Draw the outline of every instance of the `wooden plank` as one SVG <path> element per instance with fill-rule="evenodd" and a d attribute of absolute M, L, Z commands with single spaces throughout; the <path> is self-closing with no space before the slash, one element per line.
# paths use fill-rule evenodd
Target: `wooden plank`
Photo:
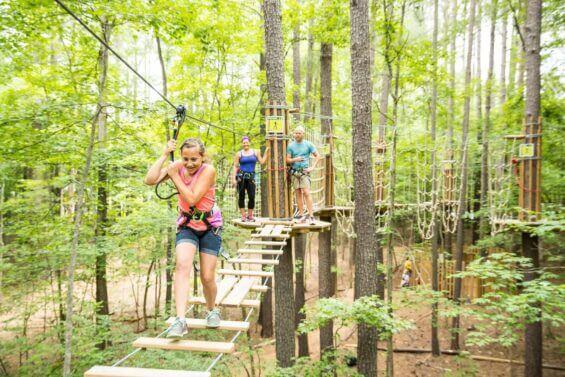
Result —
<path fill-rule="evenodd" d="M 275 274 L 271 271 L 259 271 L 243 270 L 223 269 L 219 269 L 217 274 L 226 275 L 244 276 L 261 277 L 273 277 L 274 275 Z"/>
<path fill-rule="evenodd" d="M 260 229 L 260 234 L 263 235 L 267 235 L 271 233 L 274 227 L 275 226 L 271 224 L 267 224 L 267 225 Z"/>
<path fill-rule="evenodd" d="M 290 238 L 290 235 L 286 234 L 272 235 L 266 235 L 254 233 L 255 234 L 251 234 L 251 237 L 254 238 L 271 238 L 282 239 L 286 239 Z"/>
<path fill-rule="evenodd" d="M 271 234 L 273 237 L 282 235 L 282 233 L 285 227 L 284 226 L 279 224 L 280 225 L 275 225 L 275 226 Z"/>
<path fill-rule="evenodd" d="M 95 366 L 84 373 L 84 377 L 211 377 L 211 372 L 192 371 L 172 370 L 161 369 L 143 368 L 120 367 L 100 366 Z"/>
<path fill-rule="evenodd" d="M 255 283 L 256 278 L 250 277 L 243 277 L 238 283 L 227 297 L 222 301 L 222 305 L 227 306 L 239 306 L 252 287 Z"/>
<path fill-rule="evenodd" d="M 251 291 L 260 292 L 262 292 L 263 293 L 268 291 L 269 289 L 269 287 L 265 285 L 255 285 L 251 287 Z"/>
<path fill-rule="evenodd" d="M 255 308 L 259 308 L 260 306 L 260 300 L 252 299 L 244 299 L 240 305 L 240 306 L 244 307 Z M 204 305 L 205 303 L 205 298 L 203 297 L 193 297 L 189 299 L 189 303 L 192 304 L 199 304 Z M 219 306 L 223 306 L 220 302 Z"/>
<path fill-rule="evenodd" d="M 250 259 L 244 258 L 233 258 L 229 260 L 228 259 L 228 263 L 234 263 L 251 264 L 272 265 L 278 265 L 280 261 L 273 259 L 272 260 L 266 259 L 256 259 L 248 258 Z"/>
<path fill-rule="evenodd" d="M 216 304 L 217 304 L 223 300 L 228 294 L 236 283 L 238 279 L 234 276 L 226 276 L 221 280 L 217 286 Z"/>
<path fill-rule="evenodd" d="M 247 331 L 250 325 L 249 322 L 237 321 L 224 321 L 222 320 L 219 327 L 213 329 L 239 331 Z M 207 328 L 206 321 L 205 319 L 187 318 L 186 317 L 186 321 L 188 328 L 204 329 Z M 176 320 L 176 317 L 171 317 L 165 322 L 170 325 Z"/>
<path fill-rule="evenodd" d="M 286 245 L 286 241 L 246 241 L 245 244 L 248 245 L 261 245 L 278 246 L 282 246 Z"/>
<path fill-rule="evenodd" d="M 258 254 L 277 255 L 281 255 L 283 254 L 283 250 L 269 249 L 239 249 L 238 252 L 240 254 Z"/>
<path fill-rule="evenodd" d="M 193 340 L 182 340 L 161 338 L 141 337 L 133 342 L 133 346 L 137 348 L 147 348 L 171 350 L 198 351 L 201 352 L 230 353 L 234 352 L 235 348 L 234 343 L 228 342 L 217 342 Z"/>

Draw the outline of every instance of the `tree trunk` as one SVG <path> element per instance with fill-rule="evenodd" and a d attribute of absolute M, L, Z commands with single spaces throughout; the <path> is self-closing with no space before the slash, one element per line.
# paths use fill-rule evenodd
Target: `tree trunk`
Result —
<path fill-rule="evenodd" d="M 456 47 L 457 25 L 457 0 L 452 0 L 452 7 L 451 19 L 450 46 L 449 67 L 450 75 L 450 88 L 448 100 L 447 119 L 447 137 L 448 147 L 447 160 L 453 160 L 454 157 L 453 134 L 455 118 L 455 113 L 454 108 L 456 84 L 455 75 L 455 67 L 457 54 Z M 447 230 L 444 237 L 444 245 L 445 259 L 450 259 L 452 255 L 452 235 L 451 231 Z M 451 163 L 447 168 L 449 174 L 453 174 L 453 166 Z M 449 202 L 445 207 L 445 210 L 449 212 L 452 210 L 452 206 Z M 448 187 L 451 187 L 451 182 L 447 182 Z"/>
<path fill-rule="evenodd" d="M 482 105 L 482 80 L 481 57 L 481 41 L 482 19 L 482 13 L 481 0 L 477 0 L 477 21 L 477 39 L 475 51 L 476 51 L 476 94 L 477 128 L 477 145 L 482 145 L 482 132 L 481 130 L 483 122 Z M 474 163 L 471 168 L 473 176 L 473 191 L 471 194 L 472 199 L 471 201 L 472 205 L 473 217 L 471 220 L 472 236 L 472 244 L 475 244 L 480 239 L 479 232 L 479 212 L 481 205 L 480 197 L 481 187 L 481 169 L 476 167 Z"/>
<path fill-rule="evenodd" d="M 469 130 L 470 100 L 469 87 L 471 83 L 471 72 L 473 39 L 473 33 L 475 18 L 475 0 L 471 0 L 467 39 L 468 43 L 467 48 L 467 52 L 465 78 L 465 83 L 464 108 L 462 130 L 462 146 L 463 148 L 461 162 L 461 176 L 458 220 L 456 240 L 456 262 L 455 271 L 459 273 L 462 269 L 464 238 L 464 229 L 463 216 L 465 211 L 468 169 L 468 136 Z M 453 331 L 451 348 L 455 350 L 459 350 L 459 330 L 460 316 L 453 317 L 452 329 Z M 461 295 L 461 278 L 455 278 L 454 287 L 454 300 L 457 304 Z"/>
<path fill-rule="evenodd" d="M 540 45 L 542 10 L 542 0 L 529 0 L 527 4 L 527 17 L 525 29 L 525 52 L 526 58 L 525 63 L 527 74 L 525 104 L 525 143 L 534 143 L 535 159 L 527 160 L 522 160 L 524 178 L 522 194 L 524 211 L 527 211 L 526 220 L 538 219 L 540 205 L 541 189 L 539 185 L 541 170 L 541 152 L 540 95 L 541 88 L 540 69 Z M 526 324 L 525 337 L 525 364 L 524 375 L 530 377 L 542 376 L 542 326 L 541 317 L 535 322 Z M 534 268 L 523 276 L 525 281 L 531 281 L 539 278 L 539 244 L 537 235 L 523 232 L 522 237 L 522 251 L 524 257 L 531 258 Z M 540 307 L 542 303 L 538 302 L 534 306 Z"/>
<path fill-rule="evenodd" d="M 73 328 L 72 317 L 73 319 L 73 302 L 74 280 L 74 275 L 76 267 L 77 252 L 79 239 L 85 188 L 89 173 L 96 130 L 96 120 L 92 122 L 88 147 L 87 149 L 85 165 L 79 183 L 74 220 L 74 226 L 70 254 L 70 261 L 68 271 L 68 282 L 66 302 L 67 307 L 65 324 L 65 343 L 64 354 L 63 377 L 71 377 L 72 338 Z M 98 107 L 97 114 L 102 110 Z"/>
<path fill-rule="evenodd" d="M 294 237 L 295 259 L 296 268 L 295 271 L 295 325 L 297 329 L 299 324 L 305 317 L 305 315 L 299 311 L 305 306 L 305 291 L 304 268 L 304 259 L 307 234 L 299 234 Z M 305 357 L 309 356 L 308 337 L 308 333 L 305 333 L 298 336 L 298 357 Z"/>
<path fill-rule="evenodd" d="M 439 225 L 437 221 L 438 199 L 437 193 L 438 189 L 437 181 L 436 152 L 435 147 L 431 154 L 432 178 L 432 238 L 431 242 L 432 274 L 432 288 L 435 292 L 439 290 L 438 275 L 438 253 Z M 438 37 L 439 7 L 438 0 L 434 0 L 434 20 L 432 46 L 433 59 L 432 86 L 431 115 L 431 144 L 436 146 L 437 103 L 437 74 L 438 58 L 437 54 L 438 46 Z M 437 302 L 432 303 L 431 328 L 431 342 L 432 354 L 435 356 L 440 356 L 440 352 L 438 336 L 438 307 Z"/>
<path fill-rule="evenodd" d="M 105 95 L 108 66 L 108 50 L 102 43 L 100 47 L 98 61 L 99 72 L 98 91 L 98 107 L 100 110 L 97 117 L 98 129 L 98 134 L 99 156 L 101 160 L 98 170 L 97 203 L 97 219 L 95 231 L 96 243 L 96 292 L 97 314 L 96 321 L 98 327 L 103 326 L 103 332 L 108 333 L 107 328 L 104 324 L 109 322 L 103 318 L 109 315 L 109 307 L 107 285 L 106 266 L 107 262 L 106 257 L 107 250 L 103 241 L 107 233 L 108 221 L 108 185 L 109 185 L 107 172 L 108 168 L 106 147 L 107 137 L 106 123 L 107 119 L 107 106 Z M 105 42 L 109 44 L 112 28 L 112 26 L 104 16 L 101 21 L 102 33 Z M 109 339 L 105 339 L 97 344 L 97 348 L 104 350 L 108 345 Z"/>
<path fill-rule="evenodd" d="M 300 26 L 297 21 L 297 23 L 293 31 L 293 85 L 293 104 L 294 108 L 299 109 L 300 107 L 300 84 L 301 80 L 300 71 L 301 60 L 300 53 Z M 299 120 L 299 115 L 295 113 L 295 120 Z"/>
<path fill-rule="evenodd" d="M 506 72 L 507 44 L 508 24 L 509 20 L 509 16 L 503 10 L 502 18 L 503 16 L 502 27 L 503 27 L 502 32 L 501 57 L 500 87 L 501 92 L 500 93 L 500 105 L 503 106 L 506 100 Z M 502 8 L 505 9 L 506 7 Z"/>
<path fill-rule="evenodd" d="M 333 49 L 333 44 L 329 43 L 321 43 L 320 70 L 320 109 L 322 117 L 321 122 L 321 135 L 328 138 L 324 139 L 324 143 L 332 143 L 329 137 L 332 133 L 332 73 Z M 332 297 L 334 293 L 334 281 L 332 277 L 332 235 L 331 230 L 319 233 L 319 250 L 318 254 L 319 274 L 319 297 L 322 298 Z M 331 321 L 325 326 L 320 329 L 320 355 L 333 349 L 333 321 Z M 327 217 L 320 220 L 330 222 L 333 220 Z"/>
<path fill-rule="evenodd" d="M 260 308 L 259 319 L 261 326 L 261 337 L 265 338 L 269 338 L 273 336 L 273 306 L 272 279 L 268 279 L 267 285 L 269 288 L 263 295 Z M 268 217 L 268 195 L 267 178 L 266 174 L 261 174 L 261 217 Z M 262 143 L 261 148 L 263 155 L 265 151 L 265 139 L 266 131 L 264 122 L 262 122 L 260 126 L 260 132 L 262 136 Z M 265 63 L 265 56 L 262 52 L 260 55 L 260 70 L 265 71 L 266 68 Z M 272 256 L 263 254 L 262 259 L 272 259 Z M 261 83 L 261 92 L 266 91 L 266 85 Z"/>
<path fill-rule="evenodd" d="M 489 57 L 488 71 L 486 87 L 485 110 L 482 139 L 481 174 L 481 206 L 480 227 L 479 232 L 481 240 L 488 236 L 489 232 L 488 199 L 489 175 L 489 163 L 488 159 L 489 153 L 489 138 L 491 122 L 490 116 L 492 105 L 492 89 L 494 82 L 494 51 L 498 4 L 498 0 L 492 0 L 491 5 L 491 25 L 490 34 Z M 485 256 L 487 252 L 483 247 L 480 255 Z"/>
<path fill-rule="evenodd" d="M 306 70 L 305 87 L 305 107 L 303 112 L 305 112 L 303 119 L 306 124 L 311 118 L 310 114 L 307 114 L 311 111 L 312 99 L 312 88 L 313 72 L 314 54 L 313 50 L 314 46 L 314 38 L 310 30 L 309 32 L 308 37 L 307 62 Z M 313 19 L 309 19 L 309 31 L 313 26 Z"/>
<path fill-rule="evenodd" d="M 355 299 L 362 297 L 375 295 L 377 291 L 377 257 L 374 249 L 377 242 L 374 219 L 375 212 L 374 205 L 374 190 L 371 139 L 372 134 L 371 125 L 371 106 L 372 88 L 370 68 L 370 60 L 369 10 L 367 0 L 351 0 L 350 5 L 351 36 L 352 102 L 352 146 L 355 208 L 354 212 L 355 242 L 356 255 L 355 260 Z M 377 372 L 377 330 L 361 323 L 358 327 L 358 371 L 364 376 L 375 376 Z"/>
<path fill-rule="evenodd" d="M 278 366 L 285 368 L 293 365 L 295 355 L 294 320 L 295 312 L 294 308 L 293 281 L 292 246 L 287 244 L 277 266 L 275 268 L 275 296 L 276 312 L 275 323 L 276 353 Z M 285 102 L 285 86 L 283 61 L 284 57 L 281 6 L 279 0 L 265 0 L 263 4 L 265 35 L 266 69 L 268 97 L 270 101 Z M 284 174 L 279 174 L 279 187 L 285 187 Z M 280 166 L 284 165 L 283 151 L 279 151 L 279 155 L 274 158 L 279 158 Z M 276 214 L 277 217 L 284 217 L 285 205 L 280 205 L 281 212 Z M 284 189 L 278 194 L 282 195 L 280 203 L 284 203 Z"/>
<path fill-rule="evenodd" d="M 165 273 L 166 281 L 165 304 L 165 316 L 171 315 L 172 295 L 173 267 L 173 256 L 172 256 L 174 245 L 174 227 L 170 226 L 166 226 L 166 238 L 165 242 L 166 246 L 166 256 Z M 168 92 L 167 77 L 165 63 L 163 56 L 160 39 L 157 34 L 156 39 L 159 60 L 161 69 L 162 85 L 162 94 L 166 97 Z M 171 139 L 170 130 L 169 126 L 171 124 L 167 118 L 164 122 L 166 142 Z M 168 207 L 171 212 L 174 206 L 173 201 L 175 199 L 171 199 L 166 202 Z M 156 305 L 157 309 L 159 304 L 157 301 Z"/>

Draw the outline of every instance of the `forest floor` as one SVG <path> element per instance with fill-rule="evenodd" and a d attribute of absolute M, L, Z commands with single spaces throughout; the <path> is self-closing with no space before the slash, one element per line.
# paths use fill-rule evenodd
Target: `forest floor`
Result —
<path fill-rule="evenodd" d="M 433 358 L 430 353 L 416 354 L 412 353 L 394 353 L 394 376 L 497 376 L 504 377 L 523 376 L 523 367 L 515 364 L 474 360 L 448 355 Z M 152 336 L 150 330 L 142 331 L 142 322 L 134 319 L 143 317 L 141 307 L 145 282 L 144 274 L 135 279 L 122 277 L 109 283 L 110 300 L 115 323 L 121 327 L 120 333 L 131 331 L 130 337 L 135 337 L 141 335 Z M 430 349 L 431 308 L 425 305 L 407 307 L 400 306 L 396 313 L 398 317 L 412 321 L 415 327 L 394 336 L 394 348 Z M 274 341 L 260 338 L 260 325 L 256 324 L 257 317 L 255 312 L 250 332 L 257 351 L 254 357 L 255 368 L 261 365 L 260 370 L 255 371 L 254 377 L 264 376 L 274 369 L 276 360 Z M 307 247 L 304 264 L 306 285 L 306 304 L 310 306 L 315 304 L 318 296 L 317 252 L 316 237 L 310 237 L 310 243 Z M 544 364 L 563 367 L 563 340 L 565 336 L 565 328 L 552 328 L 551 332 L 545 326 L 544 331 Z M 342 252 L 347 249 L 347 243 L 338 249 L 338 297 L 349 302 L 353 301 L 353 275 L 348 255 Z M 499 346 L 475 347 L 463 347 L 470 355 L 519 360 L 523 360 L 523 346 L 521 342 L 509 350 Z M 250 371 L 250 358 L 236 356 L 225 357 L 223 369 L 230 372 L 224 375 L 243 376 L 247 375 L 243 365 Z M 355 327 L 343 327 L 338 330 L 338 349 L 353 354 L 357 343 Z M 28 319 L 28 336 L 40 333 L 56 313 L 39 310 Z M 395 276 L 394 302 L 398 305 L 416 298 L 418 288 L 398 290 L 399 276 Z M 0 317 L 0 341 L 11 339 L 17 334 L 6 330 L 6 324 L 21 320 L 11 312 Z M 442 317 L 439 322 L 441 349 L 449 349 L 450 334 L 448 330 L 450 319 Z M 319 360 L 319 333 L 316 331 L 308 334 L 310 357 L 314 360 Z M 92 293 L 92 285 L 78 284 L 76 288 L 83 300 L 89 300 Z M 378 375 L 384 375 L 386 358 L 386 352 L 378 351 Z M 462 341 L 473 324 L 471 319 L 462 317 Z M 147 306 L 149 313 L 153 314 L 154 302 L 154 287 L 149 290 Z M 565 376 L 565 371 L 544 369 L 544 377 Z M 224 312 L 224 317 L 236 320 L 241 317 L 241 312 L 236 309 Z M 403 260 L 405 250 L 400 247 L 397 251 L 397 260 Z M 4 361 L 14 366 L 17 355 Z M 129 352 L 133 349 L 125 344 L 123 352 Z M 379 342 L 379 348 L 386 348 L 386 342 Z M 80 303 L 76 309 L 80 310 Z"/>
<path fill-rule="evenodd" d="M 430 353 L 402 353 L 394 352 L 394 375 L 399 377 L 410 376 L 426 377 L 441 376 L 457 376 L 520 377 L 524 375 L 523 365 L 477 360 L 451 355 L 442 355 L 434 358 Z M 415 328 L 394 335 L 394 349 L 431 349 L 431 308 L 424 305 L 405 307 L 400 307 L 395 313 L 400 318 L 413 321 Z M 544 346 L 543 363 L 548 365 L 565 367 L 563 360 L 564 353 L 562 340 L 565 339 L 565 328 L 552 328 L 551 333 L 544 327 Z M 516 346 L 506 349 L 500 346 L 470 347 L 463 347 L 471 356 L 484 356 L 501 359 L 523 360 L 523 345 L 521 341 Z M 353 275 L 347 259 L 343 254 L 338 252 L 338 297 L 349 302 L 353 302 Z M 318 297 L 317 255 L 308 251 L 305 257 L 306 305 L 313 305 Z M 338 330 L 338 349 L 354 353 L 357 345 L 357 333 L 355 327 L 344 327 Z M 418 294 L 413 290 L 399 290 L 400 270 L 395 276 L 393 298 L 397 306 L 402 302 L 410 301 Z M 450 329 L 451 318 L 440 318 L 439 327 L 440 349 L 445 350 L 450 349 Z M 319 346 L 319 331 L 308 333 L 310 357 L 316 360 L 320 359 Z M 274 364 L 276 359 L 274 344 L 267 344 L 262 351 L 263 364 Z M 379 350 L 377 359 L 379 374 L 384 376 L 386 368 L 386 352 Z M 462 342 L 474 322 L 471 318 L 461 317 L 461 323 L 463 331 L 461 336 Z M 544 369 L 544 377 L 565 376 L 565 370 Z M 399 248 L 396 259 L 402 261 L 404 257 L 404 248 Z M 257 338 L 261 327 L 256 324 L 254 333 Z M 379 342 L 378 348 L 386 348 L 386 342 Z M 310 250 L 317 250 L 317 245 L 311 245 Z"/>

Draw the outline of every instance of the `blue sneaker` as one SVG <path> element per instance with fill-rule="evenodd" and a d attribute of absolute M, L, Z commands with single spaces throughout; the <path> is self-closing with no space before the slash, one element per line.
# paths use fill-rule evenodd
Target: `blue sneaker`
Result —
<path fill-rule="evenodd" d="M 212 328 L 216 328 L 220 326 L 220 320 L 221 322 L 220 315 L 220 311 L 218 308 L 214 308 L 207 313 L 206 318 L 206 326 Z"/>
<path fill-rule="evenodd" d="M 173 323 L 169 329 L 167 334 L 167 338 L 172 339 L 181 339 L 184 335 L 188 333 L 188 328 L 186 324 L 186 322 L 183 318 L 182 320 L 177 317 L 177 318 L 174 323 Z"/>

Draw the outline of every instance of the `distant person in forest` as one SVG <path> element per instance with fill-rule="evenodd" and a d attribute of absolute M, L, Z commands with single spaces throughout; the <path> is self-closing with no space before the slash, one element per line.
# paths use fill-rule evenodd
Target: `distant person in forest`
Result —
<path fill-rule="evenodd" d="M 401 287 L 409 287 L 410 285 L 410 281 L 412 273 L 412 263 L 409 258 L 410 257 L 406 257 L 406 259 L 404 263 L 403 270 L 402 278 Z"/>
<path fill-rule="evenodd" d="M 289 173 L 292 179 L 292 184 L 296 194 L 296 201 L 298 212 L 295 218 L 299 223 L 305 223 L 309 221 L 312 225 L 316 223 L 313 214 L 313 204 L 310 192 L 310 172 L 314 169 L 318 162 L 319 158 L 319 154 L 313 144 L 308 141 L 304 140 L 304 129 L 301 125 L 294 129 L 294 141 L 288 145 L 287 150 L 286 162 L 290 165 Z M 309 159 L 312 154 L 314 158 L 313 166 L 309 166 Z M 304 200 L 308 210 L 308 216 L 304 214 Z"/>
<path fill-rule="evenodd" d="M 144 182 L 149 185 L 153 185 L 170 178 L 177 188 L 179 195 L 178 199 L 179 215 L 177 222 L 176 248 L 175 249 L 176 263 L 174 281 L 174 290 L 176 309 L 176 319 L 167 332 L 167 338 L 180 338 L 187 333 L 187 326 L 185 316 L 189 292 L 190 272 L 196 251 L 200 252 L 200 275 L 207 307 L 206 321 L 207 327 L 220 327 L 220 312 L 215 306 L 217 290 L 215 275 L 217 259 L 221 246 L 222 217 L 219 209 L 215 204 L 215 181 L 216 171 L 212 165 L 205 163 L 205 147 L 199 139 L 189 138 L 184 141 L 180 147 L 181 159 L 170 164 L 166 169 L 162 167 L 171 152 L 175 151 L 176 141 L 170 139 L 162 154 L 150 168 L 145 178 Z"/>
<path fill-rule="evenodd" d="M 259 150 L 250 149 L 250 137 L 244 136 L 241 141 L 242 143 L 242 149 L 235 154 L 233 167 L 232 182 L 237 189 L 238 197 L 238 205 L 241 215 L 241 222 L 251 221 L 255 221 L 253 214 L 255 206 L 255 196 L 256 192 L 255 175 L 255 168 L 258 161 L 262 166 L 266 162 L 268 155 L 269 147 L 266 147 L 264 157 Z M 245 195 L 246 191 L 248 198 L 247 214 L 245 207 Z"/>

